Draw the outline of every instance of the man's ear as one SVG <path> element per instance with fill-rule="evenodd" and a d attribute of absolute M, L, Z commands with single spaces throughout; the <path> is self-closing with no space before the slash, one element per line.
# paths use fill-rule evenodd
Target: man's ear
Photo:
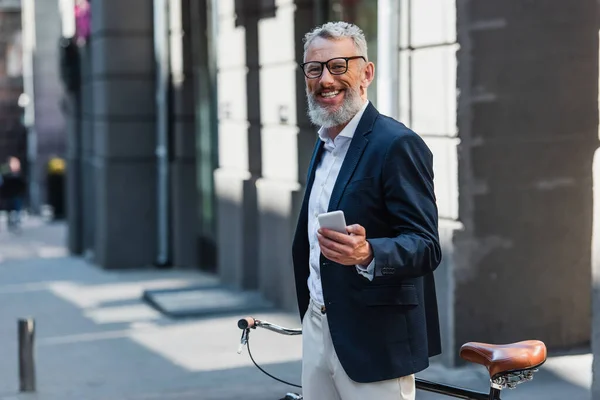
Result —
<path fill-rule="evenodd" d="M 362 81 L 365 88 L 369 87 L 374 78 L 375 71 L 375 67 L 373 62 L 368 62 L 363 71 L 363 77 Z"/>

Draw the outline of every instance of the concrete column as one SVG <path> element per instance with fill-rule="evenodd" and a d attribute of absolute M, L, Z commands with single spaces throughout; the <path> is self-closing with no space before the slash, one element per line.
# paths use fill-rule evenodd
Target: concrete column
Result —
<path fill-rule="evenodd" d="M 240 287 L 253 288 L 257 287 L 258 249 L 258 228 L 256 182 L 261 174 L 260 122 L 260 102 L 258 56 L 258 17 L 250 12 L 258 2 L 254 1 L 241 2 L 230 0 L 218 1 L 217 34 L 218 67 L 217 78 L 218 91 L 219 157 L 219 167 L 214 174 L 217 209 L 218 255 L 217 253 L 219 275 L 224 282 Z"/>
<path fill-rule="evenodd" d="M 81 190 L 82 196 L 81 211 L 82 219 L 81 223 L 82 233 L 82 250 L 85 256 L 90 260 L 94 260 L 95 244 L 95 230 L 96 218 L 95 214 L 96 206 L 96 176 L 94 166 L 94 162 L 96 154 L 94 147 L 94 109 L 93 80 L 92 67 L 93 63 L 91 50 L 89 46 L 80 47 L 81 77 L 81 105 L 82 111 L 80 127 L 81 126 L 80 140 L 82 185 Z M 72 221 L 69 215 L 70 223 Z M 70 146 L 74 144 L 70 142 Z"/>
<path fill-rule="evenodd" d="M 550 350 L 589 344 L 591 327 L 590 258 L 590 239 L 592 235 L 592 158 L 598 143 L 598 45 L 597 3 L 589 1 L 570 4 L 567 14 L 561 1 L 539 3 L 514 0 L 498 3 L 457 1 L 459 51 L 458 56 L 458 78 L 460 90 L 458 120 L 460 143 L 458 148 L 459 212 L 462 231 L 453 233 L 450 239 L 453 246 L 450 273 L 453 281 L 454 333 L 454 351 L 462 342 L 470 340 L 504 342 L 535 338 L 543 339 Z"/>
<path fill-rule="evenodd" d="M 173 140 L 171 171 L 171 189 L 172 241 L 172 263 L 177 267 L 191 267 L 196 268 L 198 264 L 197 237 L 198 215 L 198 203 L 196 185 L 196 137 L 194 115 L 194 89 L 191 32 L 190 0 L 170 0 L 170 41 L 173 112 L 172 134 Z"/>
<path fill-rule="evenodd" d="M 95 261 L 104 268 L 130 268 L 153 264 L 156 256 L 156 210 L 155 107 L 152 2 L 145 0 L 105 0 L 100 2 L 92 2 L 92 37 L 89 44 L 93 58 L 92 71 L 93 114 L 95 189 L 96 193 L 94 235 Z"/>
<path fill-rule="evenodd" d="M 297 181 L 298 169 L 297 136 L 299 132 L 296 115 L 296 76 L 299 71 L 295 58 L 296 39 L 294 30 L 295 6 L 292 0 L 278 0 L 272 17 L 262 19 L 259 25 L 260 83 L 261 101 L 260 105 L 262 128 L 261 135 L 263 176 L 257 183 L 260 234 L 259 239 L 259 288 L 271 300 L 283 307 L 292 309 L 296 304 L 291 261 L 291 244 L 295 219 L 293 213 L 293 194 L 301 188 Z"/>
<path fill-rule="evenodd" d="M 443 256 L 442 264 L 435 273 L 444 351 L 442 355 L 446 363 L 451 364 L 456 354 L 456 348 L 454 344 L 454 276 L 457 261 L 454 252 L 453 239 L 462 227 L 459 221 L 457 158 L 458 132 L 456 121 L 457 94 L 456 69 L 456 20 L 455 5 L 443 0 L 399 2 L 399 35 L 400 41 L 399 67 L 398 116 L 400 120 L 424 138 L 434 155 L 434 165 L 435 185 L 439 215 L 439 227 Z"/>
<path fill-rule="evenodd" d="M 65 192 L 66 208 L 68 230 L 67 231 L 67 246 L 71 254 L 79 255 L 83 253 L 83 205 L 83 179 L 82 146 L 81 111 L 82 101 L 79 90 L 78 93 L 70 93 L 68 98 L 67 136 L 67 153 L 66 157 L 67 163 L 66 188 Z"/>

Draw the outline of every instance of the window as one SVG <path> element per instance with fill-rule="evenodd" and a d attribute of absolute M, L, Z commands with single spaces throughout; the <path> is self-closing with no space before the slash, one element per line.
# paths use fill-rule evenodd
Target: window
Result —
<path fill-rule="evenodd" d="M 355 24 L 360 27 L 363 31 L 367 40 L 369 60 L 375 63 L 377 71 L 377 6 L 378 0 L 330 0 L 328 21 L 345 21 Z M 371 84 L 368 91 L 369 100 L 376 106 L 377 92 L 377 74 L 376 72 L 375 79 Z"/>

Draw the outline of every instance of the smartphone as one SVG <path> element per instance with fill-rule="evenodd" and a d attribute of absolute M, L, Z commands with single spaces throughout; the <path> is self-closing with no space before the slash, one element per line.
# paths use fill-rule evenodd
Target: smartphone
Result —
<path fill-rule="evenodd" d="M 321 228 L 330 229 L 342 233 L 347 234 L 345 217 L 343 211 L 339 210 L 338 210 L 318 215 L 318 220 Z"/>

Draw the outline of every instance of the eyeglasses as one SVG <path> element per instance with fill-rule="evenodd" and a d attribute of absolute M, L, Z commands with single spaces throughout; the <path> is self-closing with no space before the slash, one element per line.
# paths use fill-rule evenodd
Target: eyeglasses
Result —
<path fill-rule="evenodd" d="M 362 58 L 366 62 L 366 58 L 362 56 L 355 56 L 351 57 L 341 57 L 333 58 L 327 61 L 323 62 L 315 61 L 310 61 L 299 65 L 302 70 L 307 78 L 312 79 L 318 78 L 322 75 L 325 65 L 329 71 L 333 75 L 341 75 L 347 72 L 349 59 L 350 60 Z"/>

